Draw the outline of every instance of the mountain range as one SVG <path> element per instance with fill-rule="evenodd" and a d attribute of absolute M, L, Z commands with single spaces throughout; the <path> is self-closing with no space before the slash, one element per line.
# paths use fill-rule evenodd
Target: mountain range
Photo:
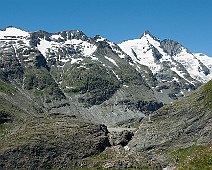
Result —
<path fill-rule="evenodd" d="M 29 32 L 13 27 L 8 27 L 0 32 L 0 50 L 1 57 L 0 70 L 1 80 L 7 84 L 13 86 L 23 99 L 21 106 L 33 112 L 56 112 L 70 114 L 74 113 L 78 116 L 93 122 L 103 123 L 110 126 L 125 124 L 143 117 L 165 105 L 186 95 L 212 78 L 212 58 L 202 54 L 194 54 L 177 42 L 172 40 L 165 40 L 161 41 L 152 35 L 149 31 L 145 31 L 140 39 L 130 40 L 117 44 L 99 36 L 92 38 L 87 37 L 83 32 L 76 30 L 66 31 L 55 33 L 50 33 L 43 31 Z"/>
<path fill-rule="evenodd" d="M 119 44 L 97 35 L 91 39 L 80 30 L 71 30 L 54 33 L 49 33 L 45 31 L 28 32 L 14 27 L 8 27 L 0 31 L 0 140 L 0 168 L 11 169 L 18 169 L 22 167 L 27 169 L 39 167 L 39 169 L 78 167 L 89 166 L 93 167 L 97 165 L 106 168 L 134 168 L 138 166 L 159 169 L 171 165 L 175 166 L 179 160 L 170 160 L 172 156 L 166 155 L 177 149 L 201 145 L 206 147 L 206 151 L 210 150 L 211 138 L 211 96 L 212 58 L 201 53 L 193 53 L 176 41 L 167 39 L 161 41 L 148 31 L 144 32 L 141 37 L 137 39 L 124 41 Z M 125 129 L 132 128 L 133 132 L 126 131 L 116 132 L 107 131 L 107 127 Z M 89 157 L 96 154 L 96 157 Z M 106 162 L 102 161 L 103 156 Z M 114 157 L 115 161 L 111 162 Z"/>

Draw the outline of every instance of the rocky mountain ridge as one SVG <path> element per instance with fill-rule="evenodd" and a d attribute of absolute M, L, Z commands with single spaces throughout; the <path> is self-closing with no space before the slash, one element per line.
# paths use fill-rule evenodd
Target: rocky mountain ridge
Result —
<path fill-rule="evenodd" d="M 161 41 L 148 32 L 145 32 L 141 38 L 137 40 L 129 40 L 118 45 L 100 36 L 96 36 L 92 38 L 87 37 L 83 32 L 76 30 L 66 31 L 55 33 L 49 33 L 44 31 L 28 32 L 12 27 L 8 27 L 0 32 L 0 74 L 4 82 L 13 86 L 25 98 L 24 107 L 30 109 L 32 104 L 26 100 L 34 101 L 34 112 L 56 112 L 68 114 L 76 114 L 84 119 L 112 126 L 124 124 L 131 121 L 138 120 L 163 106 L 186 95 L 210 79 L 211 75 L 211 66 L 205 64 L 206 59 L 211 62 L 210 58 L 205 56 L 204 61 L 200 61 L 201 57 L 197 58 L 185 48 L 177 42 L 170 40 Z"/>

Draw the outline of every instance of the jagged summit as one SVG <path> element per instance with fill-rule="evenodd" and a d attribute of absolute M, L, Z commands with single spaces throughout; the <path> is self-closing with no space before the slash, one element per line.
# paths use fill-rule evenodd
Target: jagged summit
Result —
<path fill-rule="evenodd" d="M 102 41 L 107 40 L 100 35 L 95 35 L 93 38 L 94 40 L 98 42 L 98 41 Z"/>
<path fill-rule="evenodd" d="M 141 37 L 145 35 L 148 35 L 153 36 L 149 30 L 145 30 Z"/>
<path fill-rule="evenodd" d="M 155 37 L 149 30 L 145 30 L 144 32 L 140 37 L 141 40 L 144 36 L 145 37 L 149 36 L 153 38 L 154 40 L 159 41 L 159 38 Z"/>
<path fill-rule="evenodd" d="M 9 26 L 8 26 L 2 29 L 0 29 L 2 31 L 6 31 L 6 29 L 11 28 L 20 29 L 21 31 L 21 29 L 11 25 Z"/>
<path fill-rule="evenodd" d="M 18 31 L 29 32 L 27 31 L 22 29 L 14 26 L 8 26 L 0 30 L 3 31 L 9 31 L 13 30 L 16 31 L 14 30 Z"/>

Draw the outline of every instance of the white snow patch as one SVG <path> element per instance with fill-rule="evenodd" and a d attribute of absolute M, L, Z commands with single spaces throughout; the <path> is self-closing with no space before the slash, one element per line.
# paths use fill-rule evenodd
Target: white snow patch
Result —
<path fill-rule="evenodd" d="M 84 42 L 85 47 L 84 48 L 83 52 L 85 56 L 89 56 L 94 53 L 97 47 L 94 45 L 90 44 L 86 42 Z"/>
<path fill-rule="evenodd" d="M 52 42 L 50 42 L 46 40 L 43 39 L 39 42 L 41 43 L 37 45 L 38 49 L 43 55 L 44 56 L 46 57 L 46 53 L 49 48 L 50 50 L 52 46 Z"/>
<path fill-rule="evenodd" d="M 29 33 L 20 29 L 12 27 L 7 27 L 5 31 L 0 31 L 0 39 L 7 39 L 20 38 L 18 39 L 29 37 Z"/>
<path fill-rule="evenodd" d="M 179 79 L 175 77 L 174 76 L 172 81 L 180 82 L 179 81 Z"/>
<path fill-rule="evenodd" d="M 118 44 L 121 49 L 132 58 L 132 60 L 140 64 L 148 66 L 153 73 L 153 74 L 158 72 L 161 68 L 160 64 L 156 63 L 151 49 L 150 48 L 150 44 L 157 46 L 159 49 L 159 45 L 160 45 L 158 41 L 154 40 L 150 37 L 149 36 L 141 39 L 129 40 L 124 42 L 120 44 Z M 163 53 L 163 51 L 162 49 L 158 51 L 162 53 Z M 136 54 L 136 55 L 134 54 L 135 52 Z M 148 48 L 145 48 L 146 47 Z"/>
<path fill-rule="evenodd" d="M 66 86 L 65 87 L 65 88 L 70 89 L 72 89 L 74 87 Z"/>
<path fill-rule="evenodd" d="M 113 74 L 117 77 L 118 80 L 120 80 L 119 76 L 112 70 Z"/>
<path fill-rule="evenodd" d="M 65 44 L 69 44 L 78 45 L 83 43 L 83 41 L 82 40 L 73 39 L 65 41 Z"/>
<path fill-rule="evenodd" d="M 177 70 L 176 67 L 172 67 L 174 68 L 171 68 L 171 70 L 178 74 L 178 75 L 184 79 L 188 82 L 192 84 L 194 83 L 190 81 L 184 77 L 184 74 Z"/>
<path fill-rule="evenodd" d="M 180 53 L 173 57 L 177 62 L 181 63 L 188 72 L 189 73 L 191 77 L 204 83 L 208 81 L 212 78 L 212 74 L 211 74 L 207 76 L 204 73 L 201 69 L 202 68 L 195 54 L 192 54 L 187 51 L 187 49 L 183 48 L 182 47 L 182 51 Z M 211 62 L 212 64 L 212 59 Z"/>
<path fill-rule="evenodd" d="M 134 64 L 130 62 L 129 61 L 129 65 L 134 66 Z"/>
<path fill-rule="evenodd" d="M 67 45 L 71 44 L 75 46 L 76 47 L 74 48 L 79 47 L 82 49 L 82 53 L 86 56 L 90 56 L 94 53 L 97 48 L 97 46 L 88 42 L 80 40 L 74 39 L 70 40 L 68 40 L 64 43 Z"/>
<path fill-rule="evenodd" d="M 130 150 L 129 146 L 124 146 L 124 149 L 128 151 L 130 151 Z"/>
<path fill-rule="evenodd" d="M 210 74 L 204 77 L 204 78 L 208 81 L 212 79 L 212 57 L 210 57 L 204 54 L 200 53 L 194 53 L 193 55 L 199 60 L 210 70 Z"/>
<path fill-rule="evenodd" d="M 71 60 L 69 59 L 60 59 L 59 61 L 66 63 L 67 62 Z"/>
<path fill-rule="evenodd" d="M 113 59 L 106 56 L 104 57 L 111 62 L 116 66 L 119 67 L 115 61 L 114 59 L 113 61 Z"/>
<path fill-rule="evenodd" d="M 98 61 L 99 59 L 96 57 L 92 56 L 91 59 L 94 60 Z"/>
<path fill-rule="evenodd" d="M 84 60 L 82 58 L 78 58 L 76 59 L 72 58 L 71 60 L 71 64 Z"/>
<path fill-rule="evenodd" d="M 52 34 L 51 39 L 56 39 L 56 40 L 60 38 L 63 39 L 64 39 L 60 34 L 58 35 L 53 35 Z"/>
<path fill-rule="evenodd" d="M 96 42 L 103 41 L 106 39 L 102 37 L 99 37 L 96 41 Z"/>

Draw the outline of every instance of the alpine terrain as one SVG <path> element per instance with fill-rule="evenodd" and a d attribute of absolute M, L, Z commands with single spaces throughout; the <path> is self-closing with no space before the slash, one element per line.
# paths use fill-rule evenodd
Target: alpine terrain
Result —
<path fill-rule="evenodd" d="M 117 44 L 98 35 L 92 38 L 89 37 L 79 30 L 71 30 L 54 33 L 49 33 L 45 31 L 28 32 L 14 27 L 8 27 L 0 31 L 0 169 L 64 169 L 85 168 L 140 169 L 144 168 L 148 169 L 177 168 L 187 168 L 184 161 L 188 161 L 193 167 L 193 161 L 187 160 L 187 156 L 193 156 L 197 159 L 194 155 L 200 152 L 209 153 L 204 156 L 208 168 L 212 167 L 211 154 L 211 119 L 212 115 L 211 108 L 211 100 L 212 58 L 200 53 L 193 53 L 176 41 L 167 39 L 161 41 L 146 30 L 139 39 L 129 40 Z M 185 156 L 180 153 L 192 150 Z"/>

